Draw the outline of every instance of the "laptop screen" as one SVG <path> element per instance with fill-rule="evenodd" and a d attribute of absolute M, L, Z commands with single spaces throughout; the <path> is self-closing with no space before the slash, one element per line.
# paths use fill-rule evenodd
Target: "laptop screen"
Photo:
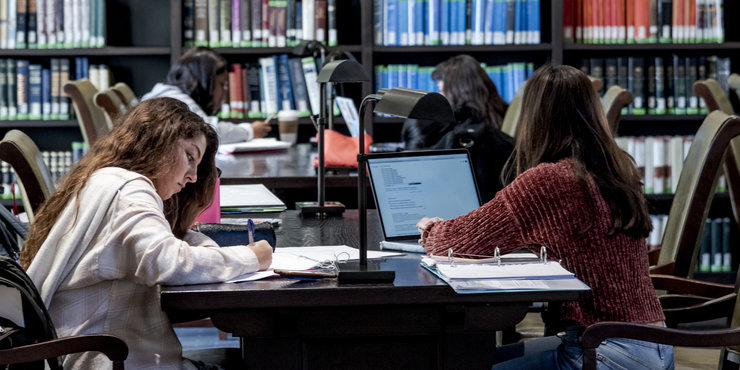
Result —
<path fill-rule="evenodd" d="M 372 154 L 368 155 L 368 172 L 381 224 L 386 240 L 419 238 L 419 233 L 415 224 L 423 217 L 440 217 L 444 219 L 454 218 L 467 213 L 479 207 L 480 202 L 472 165 L 467 150 L 414 151 Z"/>

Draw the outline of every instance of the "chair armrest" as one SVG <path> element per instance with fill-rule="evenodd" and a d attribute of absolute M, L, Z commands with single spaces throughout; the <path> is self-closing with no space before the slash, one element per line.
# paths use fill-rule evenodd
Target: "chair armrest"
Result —
<path fill-rule="evenodd" d="M 589 325 L 582 334 L 581 341 L 584 350 L 583 369 L 596 369 L 596 362 L 595 349 L 607 338 L 626 338 L 671 345 L 694 347 L 710 347 L 734 345 L 740 343 L 740 328 L 699 331 L 692 331 L 658 327 L 649 325 L 618 322 L 603 322 Z"/>
<path fill-rule="evenodd" d="M 91 334 L 60 338 L 40 343 L 11 348 L 11 349 L 0 350 L 0 364 L 14 364 L 30 362 L 52 358 L 67 354 L 91 351 L 96 351 L 105 354 L 110 360 L 114 362 L 114 369 L 123 369 L 123 361 L 128 357 L 128 348 L 125 342 L 119 338 L 112 335 L 104 334 Z"/>
<path fill-rule="evenodd" d="M 724 296 L 732 293 L 736 290 L 733 285 L 714 283 L 679 277 L 671 275 L 655 274 L 651 273 L 651 279 L 656 290 L 665 290 L 669 292 L 679 293 L 685 295 L 693 295 L 712 298 Z"/>

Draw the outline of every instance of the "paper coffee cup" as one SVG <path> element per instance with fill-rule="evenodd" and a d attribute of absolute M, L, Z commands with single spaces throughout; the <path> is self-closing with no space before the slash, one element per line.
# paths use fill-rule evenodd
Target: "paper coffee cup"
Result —
<path fill-rule="evenodd" d="M 298 111 L 294 110 L 280 110 L 277 115 L 278 121 L 279 135 L 281 141 L 289 142 L 294 145 L 297 141 L 298 123 Z"/>

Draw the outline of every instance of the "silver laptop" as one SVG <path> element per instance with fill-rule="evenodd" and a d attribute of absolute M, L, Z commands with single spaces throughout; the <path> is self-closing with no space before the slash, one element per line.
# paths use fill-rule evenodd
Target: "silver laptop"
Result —
<path fill-rule="evenodd" d="M 481 205 L 473 168 L 468 152 L 464 148 L 451 150 L 434 150 L 368 154 L 367 159 L 369 178 L 385 240 L 381 242 L 380 249 L 393 249 L 414 252 L 424 252 L 423 248 L 418 242 L 420 235 L 415 224 L 423 217 L 438 217 L 449 219 L 468 213 Z"/>

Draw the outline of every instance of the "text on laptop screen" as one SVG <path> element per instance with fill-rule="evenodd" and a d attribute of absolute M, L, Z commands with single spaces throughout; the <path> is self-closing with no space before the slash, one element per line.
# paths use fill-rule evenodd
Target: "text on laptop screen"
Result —
<path fill-rule="evenodd" d="M 402 237 L 419 234 L 415 224 L 423 217 L 440 217 L 444 219 L 454 218 L 472 211 L 480 206 L 473 173 L 466 153 L 414 156 L 369 159 L 368 164 L 379 213 L 386 238 Z"/>

